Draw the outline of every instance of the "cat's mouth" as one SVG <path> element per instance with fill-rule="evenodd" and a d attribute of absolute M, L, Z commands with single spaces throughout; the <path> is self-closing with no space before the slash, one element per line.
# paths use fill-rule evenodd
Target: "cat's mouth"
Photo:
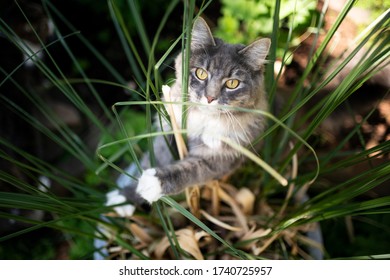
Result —
<path fill-rule="evenodd" d="M 190 96 L 190 100 L 193 104 L 193 107 L 195 107 L 200 111 L 209 114 L 214 114 L 218 115 L 223 114 L 227 114 L 235 110 L 232 110 L 233 106 L 230 105 L 225 103 L 226 102 L 221 102 L 221 99 L 217 97 L 218 98 L 213 98 L 207 97 L 203 95 L 202 97 L 196 96 Z"/>
<path fill-rule="evenodd" d="M 195 101 L 193 105 L 196 109 L 207 114 L 214 114 L 218 115 L 223 114 L 227 114 L 233 111 L 231 106 L 224 104 L 220 104 L 216 99 L 215 103 L 210 103 L 210 104 L 199 101 Z"/>

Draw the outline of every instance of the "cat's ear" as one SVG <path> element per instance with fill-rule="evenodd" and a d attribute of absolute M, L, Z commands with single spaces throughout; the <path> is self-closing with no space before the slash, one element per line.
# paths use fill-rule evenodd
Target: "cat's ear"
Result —
<path fill-rule="evenodd" d="M 245 58 L 249 65 L 253 67 L 256 70 L 260 70 L 262 66 L 266 61 L 266 57 L 268 54 L 271 43 L 271 40 L 268 38 L 263 38 L 257 40 L 249 45 L 243 49 L 239 51 L 239 54 L 245 56 Z"/>
<path fill-rule="evenodd" d="M 208 46 L 214 46 L 216 45 L 213 37 L 209 27 L 204 19 L 200 17 L 198 17 L 195 21 L 193 26 L 192 33 L 191 46 L 191 50 L 202 49 Z"/>

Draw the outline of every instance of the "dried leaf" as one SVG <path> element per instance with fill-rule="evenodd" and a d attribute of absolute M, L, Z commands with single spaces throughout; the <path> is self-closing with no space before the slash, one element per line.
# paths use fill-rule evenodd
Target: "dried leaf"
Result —
<path fill-rule="evenodd" d="M 206 219 L 215 224 L 230 231 L 242 231 L 242 228 L 240 227 L 235 227 L 225 223 L 212 216 L 205 211 L 203 210 L 201 210 L 201 213 Z"/>
<path fill-rule="evenodd" d="M 167 237 L 165 237 L 160 240 L 160 241 L 155 247 L 154 252 L 156 256 L 157 259 L 162 259 L 163 256 L 168 247 L 170 246 L 169 241 Z"/>
<path fill-rule="evenodd" d="M 214 180 L 215 181 L 212 181 L 208 184 L 207 185 L 211 191 L 211 196 L 212 210 L 211 208 L 212 213 L 214 216 L 218 216 L 220 212 L 220 200 L 218 195 L 218 191 L 220 187 L 220 185 L 218 181 Z"/>
<path fill-rule="evenodd" d="M 198 260 L 203 260 L 204 258 L 200 250 L 198 242 L 199 241 L 196 237 L 193 229 L 182 229 L 178 235 L 178 239 L 179 243 L 182 248 L 193 256 Z"/>
<path fill-rule="evenodd" d="M 204 258 L 200 250 L 199 245 L 199 240 L 204 237 L 209 235 L 206 233 L 201 231 L 196 233 L 192 228 L 185 228 L 187 229 L 182 229 L 175 232 L 180 247 L 191 255 L 198 260 L 203 260 Z M 158 259 L 161 259 L 168 248 L 170 244 L 167 237 L 164 237 L 157 245 L 155 250 L 155 254 Z"/>
<path fill-rule="evenodd" d="M 268 239 L 268 240 L 265 241 L 263 246 L 259 248 L 253 249 L 253 253 L 256 255 L 259 255 L 267 249 L 280 235 L 280 233 L 278 234 L 276 234 Z"/>
<path fill-rule="evenodd" d="M 141 227 L 135 223 L 131 223 L 129 226 L 130 230 L 134 235 L 140 242 L 145 244 L 149 244 L 153 242 L 153 238 Z"/>
<path fill-rule="evenodd" d="M 252 192 L 252 191 L 247 188 L 243 188 L 239 190 L 235 198 L 241 207 L 244 214 L 249 215 L 253 213 L 254 204 L 255 200 L 255 196 Z"/>
<path fill-rule="evenodd" d="M 188 154 L 187 146 L 186 148 L 185 142 L 180 132 L 178 131 L 180 130 L 179 126 L 177 122 L 175 111 L 173 106 L 174 105 L 169 103 L 165 105 L 170 118 L 172 127 L 174 134 L 174 136 L 179 154 L 181 160 L 182 159 Z M 172 100 L 171 97 L 171 89 L 168 85 L 163 85 L 162 88 L 163 93 L 165 101 L 167 102 L 178 101 L 176 100 Z"/>
<path fill-rule="evenodd" d="M 200 207 L 200 191 L 198 186 L 194 186 L 186 188 L 185 193 L 186 191 L 186 197 L 187 203 L 189 207 L 191 212 L 195 217 L 200 218 L 200 211 L 199 213 Z"/>
<path fill-rule="evenodd" d="M 232 209 L 239 223 L 244 230 L 244 231 L 248 231 L 249 229 L 245 215 L 243 213 L 237 203 L 233 198 L 220 188 L 218 190 L 218 194 L 221 200 L 228 204 Z"/>
<path fill-rule="evenodd" d="M 261 229 L 255 230 L 255 227 L 252 227 L 249 231 L 242 236 L 240 241 L 244 241 L 248 240 L 257 239 L 265 236 L 269 234 L 272 230 L 270 229 Z M 243 247 L 245 249 L 249 249 L 255 244 L 259 241 L 257 240 L 255 240 L 245 244 Z"/>

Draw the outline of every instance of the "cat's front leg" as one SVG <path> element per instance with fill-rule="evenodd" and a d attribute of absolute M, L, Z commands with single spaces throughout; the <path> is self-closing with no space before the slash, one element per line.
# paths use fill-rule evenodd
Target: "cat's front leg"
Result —
<path fill-rule="evenodd" d="M 182 191 L 187 187 L 193 185 L 198 185 L 203 184 L 210 180 L 217 179 L 230 172 L 239 164 L 240 159 L 232 157 L 210 157 L 206 158 L 200 157 L 191 157 L 191 156 L 172 164 L 157 168 L 148 169 L 144 171 L 138 181 L 136 192 L 137 194 L 150 203 L 159 200 L 164 195 L 174 194 Z"/>

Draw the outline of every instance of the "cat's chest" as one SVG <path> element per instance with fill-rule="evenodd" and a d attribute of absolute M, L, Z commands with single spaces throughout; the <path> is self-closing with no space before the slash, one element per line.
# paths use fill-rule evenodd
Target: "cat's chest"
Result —
<path fill-rule="evenodd" d="M 214 150 L 222 148 L 222 139 L 226 137 L 236 142 L 238 135 L 242 134 L 241 129 L 236 127 L 223 116 L 217 115 L 211 115 L 196 111 L 189 114 L 187 121 L 187 125 L 188 137 L 193 138 L 200 138 L 205 145 Z"/>

